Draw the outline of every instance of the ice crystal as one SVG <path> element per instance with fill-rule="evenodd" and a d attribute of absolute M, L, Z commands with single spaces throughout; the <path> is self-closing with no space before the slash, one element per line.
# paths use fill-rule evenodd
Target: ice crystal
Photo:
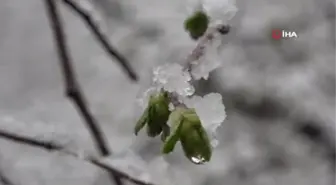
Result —
<path fill-rule="evenodd" d="M 160 90 L 159 88 L 155 87 L 149 87 L 149 88 L 140 92 L 137 98 L 137 102 L 139 106 L 143 109 L 145 109 L 148 105 L 149 100 L 151 95 L 152 95 L 159 92 Z"/>
<path fill-rule="evenodd" d="M 216 23 L 228 23 L 226 22 L 233 18 L 237 11 L 237 8 L 235 4 L 235 0 L 203 0 L 203 7 L 204 9 L 207 13 L 210 18 Z"/>
<path fill-rule="evenodd" d="M 219 144 L 216 138 L 216 131 L 217 129 L 225 119 L 226 117 L 225 107 L 222 102 L 222 97 L 220 94 L 216 93 L 211 93 L 209 94 L 208 94 L 203 97 L 198 96 L 194 96 L 190 98 L 186 98 L 183 100 L 187 107 L 191 108 L 195 108 L 195 110 L 201 121 L 203 126 L 206 130 L 208 133 L 211 140 L 211 144 L 214 148 L 215 147 Z"/>
<path fill-rule="evenodd" d="M 220 34 L 215 34 L 213 40 L 207 43 L 207 44 L 204 48 L 202 56 L 196 60 L 192 62 L 192 68 L 191 73 L 194 80 L 198 80 L 202 78 L 206 80 L 208 79 L 210 71 L 211 72 L 221 66 L 220 51 L 220 49 L 222 45 L 222 38 Z"/>
<path fill-rule="evenodd" d="M 188 96 L 193 95 L 195 91 L 194 87 L 190 84 L 191 79 L 192 79 L 189 73 L 183 70 L 183 67 L 178 64 L 175 63 L 171 64 L 166 64 L 158 67 L 153 70 L 153 81 L 156 86 L 160 87 L 169 92 L 175 92 L 180 95 L 183 96 Z"/>

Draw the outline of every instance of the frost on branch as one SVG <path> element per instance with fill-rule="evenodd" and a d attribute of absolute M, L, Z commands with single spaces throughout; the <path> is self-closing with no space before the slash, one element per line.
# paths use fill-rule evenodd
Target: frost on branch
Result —
<path fill-rule="evenodd" d="M 144 110 L 145 110 L 145 109 L 148 105 L 149 100 L 151 96 L 152 95 L 160 92 L 160 89 L 156 87 L 154 87 L 152 86 L 145 90 L 141 91 L 140 92 L 137 98 L 137 102 L 140 107 Z"/>
<path fill-rule="evenodd" d="M 197 96 L 192 96 L 194 97 L 184 99 L 184 102 L 186 106 L 190 108 L 194 108 L 201 121 L 202 125 L 208 133 L 211 141 L 211 145 L 214 147 L 219 143 L 216 139 L 216 131 L 219 126 L 223 123 L 226 118 L 225 106 L 222 102 L 222 96 L 218 93 L 211 93 L 209 94 L 208 94 L 203 97 Z"/>
<path fill-rule="evenodd" d="M 192 79 L 189 73 L 185 71 L 184 71 L 182 66 L 176 63 L 172 63 L 174 64 L 166 64 L 158 67 L 153 70 L 153 81 L 156 87 L 160 89 L 162 88 L 167 91 L 170 92 L 174 92 L 181 96 L 188 96 L 193 95 L 195 91 L 194 87 L 189 83 Z"/>
<path fill-rule="evenodd" d="M 205 11 L 206 11 L 208 15 L 214 22 L 215 23 L 228 23 L 226 22 L 233 18 L 234 15 L 236 14 L 237 10 L 235 3 L 235 0 L 204 0 L 203 7 Z"/>
<path fill-rule="evenodd" d="M 192 68 L 191 73 L 194 80 L 199 80 L 202 78 L 206 80 L 208 79 L 209 75 L 210 72 L 220 67 L 221 65 L 220 50 L 222 43 L 222 35 L 218 33 L 216 33 L 212 36 L 215 37 L 205 45 L 203 49 L 202 54 L 198 59 L 191 62 L 191 66 Z"/>

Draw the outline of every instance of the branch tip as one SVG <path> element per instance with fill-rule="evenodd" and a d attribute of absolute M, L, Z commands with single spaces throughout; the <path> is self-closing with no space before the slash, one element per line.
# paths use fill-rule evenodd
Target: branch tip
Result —
<path fill-rule="evenodd" d="M 71 0 L 63 0 L 63 3 L 76 13 L 87 25 L 90 29 L 92 33 L 100 44 L 101 44 L 103 48 L 107 53 L 110 57 L 116 59 L 130 79 L 133 81 L 138 81 L 138 76 L 129 63 L 129 61 L 116 49 L 110 44 L 108 40 L 109 40 L 100 30 L 98 25 L 96 25 L 94 21 L 91 17 L 86 11 Z"/>

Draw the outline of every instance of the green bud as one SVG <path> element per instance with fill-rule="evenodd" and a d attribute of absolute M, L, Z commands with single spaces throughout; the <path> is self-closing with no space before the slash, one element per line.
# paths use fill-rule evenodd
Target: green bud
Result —
<path fill-rule="evenodd" d="M 182 114 L 185 109 L 181 109 L 177 108 L 171 114 L 169 118 L 169 120 L 172 124 L 172 131 L 169 136 L 165 141 L 162 149 L 162 153 L 166 154 L 172 152 L 177 142 L 180 138 L 180 134 L 182 126 L 182 118 L 183 120 Z"/>
<path fill-rule="evenodd" d="M 162 139 L 165 139 L 169 134 L 169 127 L 166 123 L 170 114 L 169 105 L 169 100 L 167 92 L 161 92 L 151 96 L 148 105 L 135 127 L 135 135 L 137 135 L 140 130 L 147 124 L 147 128 L 146 128 L 148 136 L 153 137 L 160 135 L 162 132 Z"/>
<path fill-rule="evenodd" d="M 172 152 L 177 142 L 180 141 L 184 152 L 186 157 L 194 163 L 201 164 L 210 160 L 212 154 L 212 150 L 208 136 L 206 132 L 201 124 L 200 120 L 196 113 L 194 109 L 178 109 L 173 111 L 169 118 L 173 124 L 172 128 L 173 128 L 171 133 L 169 137 L 165 141 L 163 147 L 162 152 L 166 154 Z"/>
<path fill-rule="evenodd" d="M 187 158 L 193 162 L 193 163 L 200 164 L 208 161 L 211 159 L 212 151 L 210 141 L 206 132 L 203 127 L 199 118 L 196 113 L 193 109 L 188 109 L 191 110 L 183 114 L 183 118 L 180 139 L 182 147 Z"/>
<path fill-rule="evenodd" d="M 205 12 L 201 11 L 198 11 L 185 20 L 184 24 L 184 28 L 188 31 L 190 36 L 195 40 L 196 40 L 202 36 L 203 36 L 206 31 L 208 27 L 209 21 L 209 19 Z"/>
<path fill-rule="evenodd" d="M 149 105 L 145 110 L 144 112 L 138 121 L 134 129 L 134 131 L 135 135 L 138 135 L 138 133 L 146 124 L 148 119 L 148 115 Z"/>

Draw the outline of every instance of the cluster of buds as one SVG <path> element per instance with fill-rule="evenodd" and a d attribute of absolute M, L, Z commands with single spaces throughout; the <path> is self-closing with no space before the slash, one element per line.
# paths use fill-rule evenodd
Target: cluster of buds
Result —
<path fill-rule="evenodd" d="M 150 137 L 155 137 L 161 135 L 161 139 L 164 143 L 162 149 L 162 153 L 166 154 L 172 152 L 177 142 L 180 141 L 184 152 L 187 158 L 193 162 L 199 164 L 210 160 L 212 152 L 211 144 L 206 132 L 201 123 L 200 119 L 193 108 L 178 107 L 172 111 L 169 110 L 169 99 L 168 92 L 162 91 L 155 94 L 151 95 L 148 105 L 135 127 L 135 134 L 137 135 L 140 130 L 146 126 L 147 135 Z M 170 132 L 170 125 L 172 129 Z"/>
<path fill-rule="evenodd" d="M 145 126 L 147 126 L 147 135 L 150 137 L 155 137 L 161 134 L 161 140 L 162 138 L 163 142 L 170 133 L 170 128 L 167 124 L 168 119 L 171 113 L 169 109 L 169 105 L 170 101 L 169 100 L 168 93 L 163 91 L 156 94 L 151 95 L 146 109 L 137 123 L 135 127 L 135 135 L 137 135 L 140 130 Z"/>
<path fill-rule="evenodd" d="M 196 106 L 196 107 L 215 111 L 217 117 L 211 121 L 215 123 L 222 122 L 226 118 L 225 108 L 221 101 L 223 99 L 217 97 L 217 95 L 211 96 L 206 96 L 202 99 L 194 98 L 194 88 L 191 84 L 192 81 L 198 80 L 202 77 L 206 80 L 209 73 L 219 66 L 217 61 L 213 61 L 214 57 L 207 58 L 207 52 L 211 51 L 206 49 L 208 43 L 216 45 L 210 55 L 216 55 L 217 45 L 210 41 L 219 38 L 214 35 L 224 35 L 228 33 L 230 29 L 226 21 L 232 18 L 236 10 L 232 0 L 201 0 L 203 1 L 194 0 L 200 3 L 190 16 L 184 21 L 184 28 L 189 34 L 191 38 L 198 41 L 198 45 L 187 59 L 187 63 L 185 68 L 177 64 L 164 65 L 153 71 L 154 76 L 153 81 L 156 91 L 150 95 L 147 106 L 135 127 L 135 136 L 146 126 L 147 136 L 152 137 L 160 136 L 163 142 L 162 153 L 167 154 L 173 151 L 177 142 L 180 142 L 186 157 L 192 162 L 196 164 L 202 164 L 211 160 L 212 152 L 212 146 L 207 132 L 205 128 L 204 117 L 198 117 L 206 115 L 196 108 L 189 105 L 189 107 L 181 101 L 179 102 L 180 97 L 190 100 L 193 98 L 197 100 L 202 101 L 206 98 L 212 104 L 210 109 L 206 107 Z M 207 112 L 208 117 L 214 114 Z M 170 108 L 171 103 L 175 108 Z M 198 67 L 194 68 L 197 63 Z"/>

